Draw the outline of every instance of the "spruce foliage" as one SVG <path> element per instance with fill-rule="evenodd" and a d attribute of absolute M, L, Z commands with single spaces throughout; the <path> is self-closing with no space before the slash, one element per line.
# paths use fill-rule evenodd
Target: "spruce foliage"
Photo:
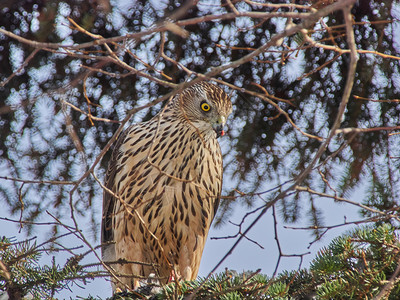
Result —
<path fill-rule="evenodd" d="M 386 223 L 376 227 L 361 227 L 336 238 L 326 247 L 322 248 L 312 262 L 310 268 L 297 271 L 284 271 L 275 278 L 252 272 L 247 272 L 232 277 L 232 272 L 227 272 L 216 275 L 206 280 L 202 279 L 178 284 L 172 283 L 166 286 L 162 292 L 153 299 L 183 299 L 189 295 L 194 295 L 194 299 L 313 299 L 371 299 L 379 293 L 389 281 L 395 271 L 400 259 L 400 243 L 393 227 Z M 400 299 L 400 285 L 398 280 L 394 280 L 394 284 L 388 292 L 388 299 Z M 135 299 L 134 294 L 130 297 L 123 299 Z M 113 299 L 119 299 L 117 294 Z"/>
<path fill-rule="evenodd" d="M 388 224 L 383 224 L 378 226 L 359 227 L 348 233 L 334 239 L 328 246 L 321 249 L 311 263 L 310 268 L 296 271 L 284 271 L 274 278 L 255 272 L 250 271 L 238 274 L 234 271 L 228 271 L 206 278 L 200 278 L 194 281 L 188 282 L 171 283 L 158 289 L 157 294 L 141 291 L 133 293 L 125 292 L 115 294 L 111 299 L 184 299 L 189 296 L 193 299 L 310 299 L 371 299 L 385 289 L 387 299 L 400 299 L 400 285 L 396 269 L 400 260 L 400 242 L 394 228 Z M 67 288 L 72 284 L 85 284 L 95 277 L 104 276 L 104 272 L 88 272 L 89 266 L 80 265 L 80 257 L 71 258 L 62 268 L 53 261 L 51 265 L 40 266 L 38 261 L 45 249 L 31 240 L 20 242 L 13 242 L 9 239 L 3 238 L 0 244 L 1 269 L 0 274 L 0 290 L 7 292 L 12 299 L 19 299 L 27 295 L 32 296 L 36 299 L 51 299 L 57 296 L 57 292 Z"/>
<path fill-rule="evenodd" d="M 102 272 L 98 273 L 89 271 L 79 263 L 83 256 L 75 256 L 69 259 L 64 266 L 57 265 L 54 256 L 50 265 L 40 265 L 39 261 L 42 256 L 47 254 L 50 249 L 44 247 L 49 243 L 37 245 L 35 239 L 31 239 L 20 242 L 14 242 L 10 239 L 3 237 L 0 241 L 0 291 L 5 291 L 8 295 L 9 299 L 20 299 L 26 296 L 36 299 L 53 299 L 57 293 L 64 289 L 68 289 L 71 284 L 85 284 L 95 277 L 99 277 Z M 60 250 L 52 248 L 53 251 Z"/>

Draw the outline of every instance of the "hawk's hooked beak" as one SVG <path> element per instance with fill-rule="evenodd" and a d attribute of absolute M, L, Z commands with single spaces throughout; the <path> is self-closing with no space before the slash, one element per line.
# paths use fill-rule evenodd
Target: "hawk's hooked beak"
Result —
<path fill-rule="evenodd" d="M 223 116 L 219 116 L 215 123 L 214 122 L 212 126 L 217 135 L 217 138 L 222 136 L 225 135 L 224 126 L 226 122 L 226 118 Z"/>

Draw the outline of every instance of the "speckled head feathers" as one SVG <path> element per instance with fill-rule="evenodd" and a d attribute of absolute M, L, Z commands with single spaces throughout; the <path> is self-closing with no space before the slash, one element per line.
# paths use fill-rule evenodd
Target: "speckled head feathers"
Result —
<path fill-rule="evenodd" d="M 213 84 L 203 81 L 202 81 L 186 89 L 181 93 L 181 97 L 184 99 L 183 104 L 185 106 L 190 103 L 189 99 L 194 99 L 202 101 L 203 100 L 209 100 L 213 105 L 220 115 L 224 115 L 226 118 L 232 111 L 232 104 L 230 98 L 223 90 L 223 89 Z"/>
<path fill-rule="evenodd" d="M 190 87 L 185 89 L 175 97 L 172 106 L 181 108 L 182 115 L 190 121 L 197 123 L 199 127 L 198 129 L 207 131 L 207 129 L 216 131 L 218 135 L 223 134 L 223 127 L 229 115 L 232 111 L 232 104 L 229 96 L 219 87 L 213 84 L 204 81 L 197 83 Z"/>

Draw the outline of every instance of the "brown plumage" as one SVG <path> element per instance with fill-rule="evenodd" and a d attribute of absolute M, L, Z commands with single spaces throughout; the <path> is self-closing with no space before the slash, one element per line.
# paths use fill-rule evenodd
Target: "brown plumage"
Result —
<path fill-rule="evenodd" d="M 129 263 L 111 265 L 117 274 L 140 276 L 146 278 L 152 273 L 159 278 L 161 283 L 167 283 L 173 273 L 175 279 L 192 280 L 196 278 L 207 234 L 217 209 L 221 192 L 223 167 L 221 152 L 217 137 L 223 134 L 223 126 L 232 109 L 230 99 L 221 88 L 206 82 L 201 82 L 184 90 L 173 98 L 161 112 L 149 121 L 133 125 L 124 131 L 118 139 L 109 164 L 106 177 L 106 187 L 114 193 L 104 192 L 102 228 L 103 260 L 108 261 L 124 259 L 130 262 L 144 262 L 152 265 Z M 138 278 L 122 276 L 114 284 L 114 289 L 138 288 L 139 284 Z"/>

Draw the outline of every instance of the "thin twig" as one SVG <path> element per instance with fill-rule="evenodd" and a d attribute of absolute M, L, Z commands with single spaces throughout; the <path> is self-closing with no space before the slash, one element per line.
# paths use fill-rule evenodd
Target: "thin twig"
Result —
<path fill-rule="evenodd" d="M 393 218 L 400 222 L 400 218 L 397 215 L 393 214 L 388 214 L 379 210 L 370 207 L 362 204 L 355 201 L 332 195 L 315 191 L 308 187 L 297 186 L 296 185 L 295 190 L 302 192 L 306 192 L 308 193 L 317 195 L 321 197 L 331 198 L 337 201 L 341 202 L 345 202 L 369 211 L 373 213 L 381 215 L 388 218 Z"/>
<path fill-rule="evenodd" d="M 4 87 L 13 77 L 17 75 L 27 66 L 29 62 L 40 50 L 40 49 L 36 48 L 38 49 L 34 49 L 34 50 L 25 60 L 18 69 L 14 72 L 7 78 L 0 83 L 0 87 Z"/>

